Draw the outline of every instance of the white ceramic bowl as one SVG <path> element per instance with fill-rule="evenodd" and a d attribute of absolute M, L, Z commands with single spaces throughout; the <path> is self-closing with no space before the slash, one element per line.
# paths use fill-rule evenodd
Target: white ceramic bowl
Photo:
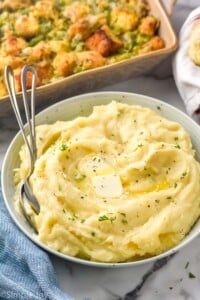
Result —
<path fill-rule="evenodd" d="M 91 112 L 94 105 L 106 104 L 114 100 L 127 103 L 133 105 L 139 105 L 148 107 L 157 112 L 164 117 L 170 120 L 175 121 L 181 124 L 189 134 L 192 140 L 193 146 L 196 151 L 196 157 L 200 162 L 200 127 L 190 118 L 188 116 L 172 106 L 153 98 L 142 95 L 122 92 L 99 92 L 95 93 L 91 93 L 78 96 L 64 100 L 53 105 L 43 111 L 36 116 L 36 124 L 52 123 L 58 120 L 69 120 L 81 115 L 87 115 Z M 45 245 L 37 241 L 36 237 L 22 215 L 19 215 L 15 209 L 14 202 L 14 194 L 13 169 L 19 166 L 19 158 L 18 153 L 23 141 L 20 133 L 18 133 L 13 140 L 10 145 L 5 156 L 2 169 L 2 189 L 4 198 L 8 211 L 15 222 L 25 235 L 41 247 L 50 252 L 60 257 L 74 262 L 97 267 L 119 267 L 139 265 L 147 262 L 151 262 L 169 255 L 176 252 L 195 238 L 200 231 L 200 219 L 195 225 L 190 232 L 184 239 L 184 240 L 175 247 L 159 255 L 138 261 L 118 263 L 104 263 L 89 261 L 78 258 L 65 255 L 49 248 Z"/>

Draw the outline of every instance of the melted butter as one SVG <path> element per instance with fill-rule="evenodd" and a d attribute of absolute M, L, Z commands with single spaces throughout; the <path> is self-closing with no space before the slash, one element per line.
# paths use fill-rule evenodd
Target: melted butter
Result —
<path fill-rule="evenodd" d="M 81 163 L 79 170 L 80 174 L 85 174 L 83 180 L 78 180 L 76 183 L 79 189 L 84 192 L 88 192 L 89 190 L 93 190 L 98 196 L 105 197 L 114 197 L 122 193 L 122 187 L 120 178 L 116 174 L 114 167 L 111 165 L 104 159 L 97 155 L 93 155 L 88 158 Z M 116 191 L 114 191 L 115 187 L 116 185 Z"/>
<path fill-rule="evenodd" d="M 112 174 L 114 172 L 114 168 L 111 167 L 111 166 L 107 166 L 101 169 L 99 169 L 96 171 L 96 175 L 100 176 L 104 176 Z"/>
<path fill-rule="evenodd" d="M 120 178 L 118 175 L 114 174 L 110 174 L 108 175 L 98 176 L 94 176 L 92 177 L 92 181 L 95 191 L 96 194 L 101 197 L 120 197 L 123 192 L 123 190 Z"/>
<path fill-rule="evenodd" d="M 158 191 L 165 190 L 169 188 L 170 188 L 170 186 L 169 181 L 168 183 L 166 179 L 162 179 L 155 184 L 150 186 L 145 192 L 149 192 Z"/>
<path fill-rule="evenodd" d="M 135 191 L 129 189 L 129 188 L 127 189 L 130 194 L 136 196 L 142 195 L 148 193 L 154 192 L 158 192 L 164 190 L 166 190 L 171 187 L 170 183 L 165 179 L 164 178 L 158 181 L 158 182 L 147 187 L 139 190 L 135 190 Z"/>

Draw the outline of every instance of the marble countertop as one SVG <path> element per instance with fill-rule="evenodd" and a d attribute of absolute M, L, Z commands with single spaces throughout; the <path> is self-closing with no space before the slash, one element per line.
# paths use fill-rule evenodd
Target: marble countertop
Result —
<path fill-rule="evenodd" d="M 169 300 L 173 299 L 180 300 L 200 300 L 200 235 L 188 245 L 183 248 L 180 252 L 170 257 L 165 258 L 155 263 L 149 263 L 141 266 L 116 269 L 100 269 L 92 267 L 88 267 L 63 260 L 53 256 L 51 258 L 57 274 L 59 283 L 61 289 L 69 294 L 76 300 L 132 300 L 136 299 L 147 300 Z M 185 108 L 176 88 L 171 71 L 171 62 L 172 56 L 155 69 L 153 74 L 138 77 L 115 85 L 109 86 L 100 90 L 114 90 L 125 91 L 144 94 L 158 98 L 171 104 L 185 112 Z M 18 130 L 18 126 L 13 115 L 0 120 L 0 166 L 2 165 L 3 157 L 10 142 Z M 188 14 L 197 4 L 197 0 L 192 1 L 178 0 L 171 20 L 175 30 L 178 34 L 180 28 Z"/>

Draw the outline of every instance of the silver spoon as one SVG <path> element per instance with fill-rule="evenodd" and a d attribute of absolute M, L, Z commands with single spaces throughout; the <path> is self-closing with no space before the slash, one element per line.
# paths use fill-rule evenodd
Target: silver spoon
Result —
<path fill-rule="evenodd" d="M 35 90 L 36 84 L 37 74 L 34 68 L 28 65 L 25 65 L 22 70 L 21 77 L 22 91 L 23 103 L 27 121 L 27 125 L 29 130 L 30 142 L 27 136 L 25 129 L 20 112 L 16 95 L 15 85 L 14 78 L 14 72 L 10 66 L 6 66 L 4 72 L 6 84 L 10 98 L 10 101 L 16 117 L 23 138 L 26 145 L 29 156 L 30 162 L 30 167 L 28 175 L 25 179 L 21 186 L 20 191 L 20 202 L 24 216 L 35 232 L 38 232 L 33 222 L 27 212 L 27 203 L 31 205 L 36 214 L 39 214 L 40 210 L 40 206 L 38 201 L 34 195 L 30 187 L 29 183 L 29 179 L 33 171 L 37 153 L 36 152 L 36 143 L 35 120 Z M 30 108 L 28 102 L 28 95 L 26 85 L 27 73 L 32 72 L 31 101 Z"/>

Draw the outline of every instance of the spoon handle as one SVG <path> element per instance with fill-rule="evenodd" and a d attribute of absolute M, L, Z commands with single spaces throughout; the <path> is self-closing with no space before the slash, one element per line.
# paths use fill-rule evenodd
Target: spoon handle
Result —
<path fill-rule="evenodd" d="M 35 69 L 31 66 L 29 65 L 25 65 L 22 70 L 21 77 L 22 89 L 22 93 L 24 105 L 26 116 L 27 121 L 29 126 L 30 136 L 31 150 L 32 148 L 33 163 L 35 162 L 36 156 L 36 141 L 35 122 L 35 92 L 37 76 Z M 29 107 L 28 102 L 27 83 L 27 77 L 28 73 L 31 73 L 32 77 L 31 90 L 31 100 L 30 110 Z"/>
<path fill-rule="evenodd" d="M 16 95 L 14 76 L 13 70 L 10 66 L 6 66 L 4 72 L 6 84 L 10 98 L 10 101 L 12 106 L 22 135 L 25 143 L 27 147 L 30 159 L 30 169 L 29 173 L 31 173 L 33 169 L 36 156 L 36 144 L 35 121 L 35 91 L 37 76 L 37 74 L 34 68 L 28 65 L 25 65 L 22 70 L 21 74 L 22 94 L 25 113 L 30 137 L 30 143 L 27 137 L 26 133 L 22 119 Z M 26 84 L 27 82 L 27 76 L 30 72 L 32 77 L 31 90 L 31 104 L 29 107 L 28 100 L 28 96 Z"/>

